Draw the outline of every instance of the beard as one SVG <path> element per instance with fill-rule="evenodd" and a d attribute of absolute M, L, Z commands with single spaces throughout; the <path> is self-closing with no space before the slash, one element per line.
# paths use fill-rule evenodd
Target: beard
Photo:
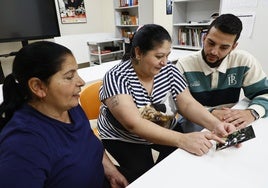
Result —
<path fill-rule="evenodd" d="M 217 60 L 217 61 L 212 63 L 208 61 L 207 62 L 205 51 L 204 53 L 204 48 L 202 51 L 202 57 L 203 59 L 210 68 L 213 68 L 221 66 L 220 65 L 227 55 L 226 56 L 222 58 Z"/>

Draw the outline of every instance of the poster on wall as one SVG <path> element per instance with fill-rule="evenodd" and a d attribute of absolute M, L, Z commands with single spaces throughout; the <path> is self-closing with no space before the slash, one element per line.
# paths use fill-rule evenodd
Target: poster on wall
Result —
<path fill-rule="evenodd" d="M 172 0 L 166 0 L 166 13 L 167 15 L 172 14 Z"/>
<path fill-rule="evenodd" d="M 87 21 L 86 17 L 86 13 L 85 9 L 84 0 L 58 0 L 59 9 L 61 20 L 61 21 L 63 24 L 76 23 L 86 23 Z"/>

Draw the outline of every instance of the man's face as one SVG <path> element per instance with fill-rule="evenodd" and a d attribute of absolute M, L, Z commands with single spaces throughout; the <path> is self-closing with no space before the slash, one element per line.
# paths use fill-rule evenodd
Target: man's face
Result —
<path fill-rule="evenodd" d="M 214 27 L 212 27 L 207 35 L 205 36 L 204 41 L 204 48 L 203 46 L 204 52 L 204 57 L 206 62 L 211 63 L 216 63 L 220 61 L 234 49 L 237 45 L 235 42 L 236 35 L 235 35 L 224 33 Z"/>

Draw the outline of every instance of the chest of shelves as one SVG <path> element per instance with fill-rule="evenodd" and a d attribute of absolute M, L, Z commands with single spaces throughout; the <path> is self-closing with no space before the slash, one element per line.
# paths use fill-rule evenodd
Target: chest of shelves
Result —
<path fill-rule="evenodd" d="M 182 49 L 194 50 L 198 50 L 202 48 L 203 42 L 203 38 L 211 21 L 212 21 L 211 16 L 215 13 L 219 13 L 221 0 L 174 0 L 173 3 L 173 48 Z"/>
<path fill-rule="evenodd" d="M 90 58 L 89 62 L 92 64 L 101 64 L 104 62 L 111 61 L 119 59 L 121 59 L 125 52 L 125 43 L 123 39 L 121 38 L 112 38 L 108 39 L 95 41 L 88 41 L 87 44 L 89 48 L 89 58 Z"/>
<path fill-rule="evenodd" d="M 115 30 L 115 36 L 124 39 L 125 43 L 129 43 L 129 40 L 140 25 L 149 24 L 149 23 L 153 23 L 153 0 L 114 0 Z"/>

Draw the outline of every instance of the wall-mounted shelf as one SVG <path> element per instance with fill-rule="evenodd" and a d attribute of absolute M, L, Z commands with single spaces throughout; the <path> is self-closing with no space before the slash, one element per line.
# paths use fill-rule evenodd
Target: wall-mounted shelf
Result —
<path fill-rule="evenodd" d="M 121 0 L 114 0 L 114 4 L 115 28 L 115 36 L 121 38 L 121 37 L 124 39 L 125 43 L 129 43 L 130 39 L 139 26 L 139 25 L 150 24 L 148 23 L 153 23 L 153 0 Z"/>
<path fill-rule="evenodd" d="M 206 32 L 209 25 L 211 21 L 211 15 L 216 12 L 220 13 L 219 12 L 220 8 L 221 0 L 174 0 L 173 3 L 173 48 L 193 50 L 198 50 L 202 48 L 203 42 L 203 37 Z"/>

